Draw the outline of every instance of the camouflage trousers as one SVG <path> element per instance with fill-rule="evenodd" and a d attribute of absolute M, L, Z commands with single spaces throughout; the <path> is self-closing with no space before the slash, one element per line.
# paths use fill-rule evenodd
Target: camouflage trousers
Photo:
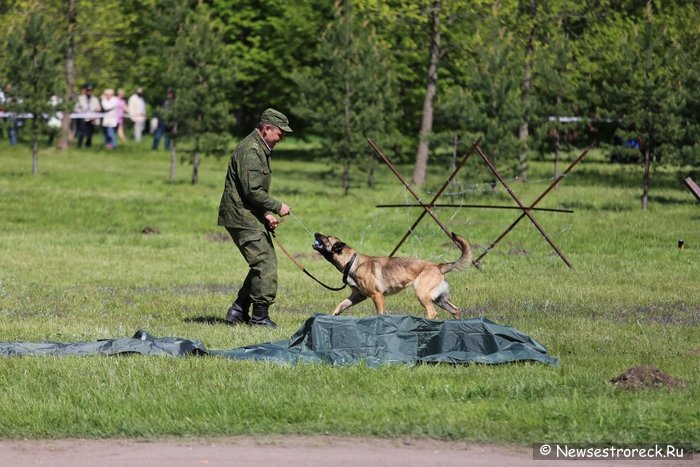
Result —
<path fill-rule="evenodd" d="M 251 304 L 262 304 L 273 305 L 277 292 L 277 260 L 272 238 L 270 232 L 244 229 L 237 229 L 226 227 L 226 228 L 248 265 L 249 270 L 243 284 L 238 293 L 241 298 L 248 298 Z"/>

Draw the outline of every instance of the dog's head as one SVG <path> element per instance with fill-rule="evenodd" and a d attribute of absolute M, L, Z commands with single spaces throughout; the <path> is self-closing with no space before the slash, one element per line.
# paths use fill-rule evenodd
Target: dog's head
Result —
<path fill-rule="evenodd" d="M 313 249 L 320 253 L 325 259 L 337 266 L 343 266 L 352 255 L 354 252 L 351 247 L 350 247 L 341 240 L 332 236 L 327 236 L 320 233 L 314 233 L 315 240 L 313 244 Z"/>

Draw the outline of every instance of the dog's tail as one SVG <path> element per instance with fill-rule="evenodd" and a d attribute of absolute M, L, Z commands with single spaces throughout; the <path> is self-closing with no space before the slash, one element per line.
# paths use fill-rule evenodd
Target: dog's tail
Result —
<path fill-rule="evenodd" d="M 472 262 L 472 252 L 469 243 L 463 238 L 454 233 L 452 233 L 453 240 L 459 247 L 462 252 L 461 256 L 456 261 L 449 263 L 443 263 L 437 265 L 443 274 L 456 270 L 461 270 Z"/>

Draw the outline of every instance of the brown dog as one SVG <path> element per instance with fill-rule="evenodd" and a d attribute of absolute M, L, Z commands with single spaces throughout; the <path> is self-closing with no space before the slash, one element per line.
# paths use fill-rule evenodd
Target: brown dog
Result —
<path fill-rule="evenodd" d="M 437 264 L 418 259 L 399 257 L 378 257 L 359 254 L 338 238 L 316 233 L 313 248 L 344 274 L 343 281 L 351 287 L 352 291 L 349 297 L 338 304 L 332 314 L 338 315 L 348 308 L 364 300 L 368 297 L 372 299 L 378 314 L 384 314 L 384 296 L 396 293 L 411 285 L 414 287 L 418 299 L 426 310 L 428 319 L 434 319 L 437 314 L 433 303 L 451 313 L 455 319 L 461 319 L 461 311 L 449 299 L 449 288 L 444 276 L 447 272 L 461 269 L 471 262 L 472 257 L 471 248 L 465 239 L 453 233 L 452 237 L 463 253 L 456 262 Z"/>

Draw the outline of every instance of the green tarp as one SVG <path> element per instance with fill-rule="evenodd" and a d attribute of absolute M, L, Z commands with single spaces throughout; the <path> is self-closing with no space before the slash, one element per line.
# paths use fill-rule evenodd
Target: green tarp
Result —
<path fill-rule="evenodd" d="M 173 337 L 157 338 L 141 330 L 131 338 L 101 340 L 93 343 L 0 343 L 0 356 L 80 355 L 110 355 L 130 353 L 149 355 L 208 355 L 243 360 L 259 360 L 290 363 L 313 362 L 337 365 L 346 365 L 361 362 L 373 367 L 386 364 L 447 363 L 480 363 L 491 364 L 521 361 L 536 361 L 555 366 L 559 360 L 548 355 L 546 349 L 532 338 L 511 327 L 497 324 L 485 318 L 475 318 L 463 320 L 438 321 L 403 315 L 385 315 L 363 318 L 316 315 L 308 319 L 290 339 L 225 350 L 209 350 L 199 341 Z"/>

